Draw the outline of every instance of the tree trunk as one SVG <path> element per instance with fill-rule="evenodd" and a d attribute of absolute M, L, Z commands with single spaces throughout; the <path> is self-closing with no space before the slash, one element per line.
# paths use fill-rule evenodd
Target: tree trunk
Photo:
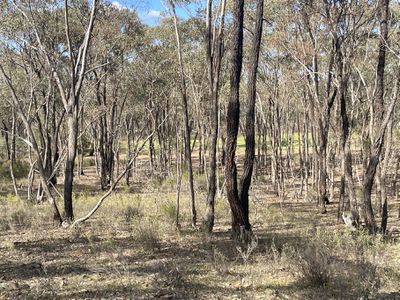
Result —
<path fill-rule="evenodd" d="M 73 212 L 73 204 L 72 200 L 74 171 L 74 166 L 77 148 L 78 121 L 77 110 L 76 108 L 71 111 L 67 113 L 68 139 L 68 146 L 66 159 L 65 166 L 64 191 L 64 207 L 65 217 L 68 221 L 72 221 L 74 217 Z"/>
<path fill-rule="evenodd" d="M 247 95 L 248 99 L 246 117 L 246 127 L 245 131 L 246 137 L 245 139 L 246 143 L 244 167 L 240 185 L 240 192 L 239 194 L 245 220 L 244 220 L 246 229 L 250 230 L 249 213 L 249 193 L 252 177 L 255 154 L 255 111 L 256 91 L 257 73 L 260 49 L 262 33 L 263 15 L 264 0 L 257 0 L 256 18 L 254 32 L 250 53 L 250 57 L 248 73 Z"/>
<path fill-rule="evenodd" d="M 237 169 L 235 161 L 236 157 L 236 148 L 239 125 L 240 109 L 239 95 L 240 89 L 240 80 L 242 67 L 243 53 L 243 28 L 244 6 L 244 0 L 238 0 L 233 2 L 233 8 L 231 44 L 231 56 L 230 60 L 231 68 L 230 75 L 230 94 L 227 108 L 226 123 L 226 162 L 225 167 L 226 185 L 227 197 L 230 205 L 232 217 L 232 232 L 234 237 L 240 237 L 241 232 L 249 228 L 246 223 L 246 217 L 238 195 L 237 178 Z"/>
<path fill-rule="evenodd" d="M 377 167 L 378 166 L 383 144 L 388 119 L 385 125 L 385 123 L 381 121 L 383 117 L 384 94 L 385 90 L 384 82 L 385 76 L 386 50 L 388 39 L 388 24 L 389 4 L 389 0 L 380 0 L 378 8 L 380 15 L 380 35 L 378 59 L 377 72 L 377 79 L 376 92 L 373 101 L 374 115 L 372 116 L 374 121 L 374 128 L 377 128 L 376 132 L 372 133 L 374 142 L 371 146 L 371 154 L 366 171 L 364 175 L 363 187 L 364 213 L 364 217 L 365 223 L 370 233 L 375 232 L 376 227 L 374 214 L 371 201 L 371 196 L 373 184 Z M 388 111 L 387 117 L 390 118 L 392 112 Z"/>
<path fill-rule="evenodd" d="M 171 8 L 174 21 L 175 32 L 177 45 L 177 52 L 179 64 L 180 86 L 180 91 L 181 93 L 184 111 L 185 145 L 185 154 L 187 162 L 187 166 L 189 175 L 190 203 L 191 213 L 191 223 L 192 227 L 196 227 L 197 216 L 196 211 L 194 186 L 193 171 L 191 153 L 190 133 L 189 120 L 189 115 L 187 94 L 186 81 L 184 71 L 184 67 L 182 55 L 182 50 L 180 44 L 180 36 L 178 28 L 178 23 L 174 1 L 168 0 Z"/>
<path fill-rule="evenodd" d="M 10 161 L 10 166 L 9 164 L 10 170 L 10 174 L 12 181 L 15 194 L 15 196 L 18 196 L 18 192 L 17 183 L 16 179 L 14 175 L 14 170 L 16 159 L 16 115 L 15 110 L 16 109 L 12 108 L 12 117 L 11 134 L 10 153 L 9 157 Z"/>
<path fill-rule="evenodd" d="M 206 39 L 208 79 L 210 103 L 211 121 L 210 147 L 209 156 L 210 161 L 209 163 L 208 186 L 207 197 L 206 201 L 207 205 L 203 225 L 206 231 L 211 232 L 214 225 L 214 212 L 216 189 L 217 180 L 216 176 L 217 160 L 217 147 L 219 126 L 218 118 L 219 106 L 218 99 L 220 71 L 222 58 L 223 32 L 224 26 L 225 4 L 225 0 L 222 0 L 220 20 L 220 26 L 218 36 L 213 36 L 212 19 L 212 0 L 208 0 L 207 5 L 207 21 L 206 28 L 207 32 Z"/>

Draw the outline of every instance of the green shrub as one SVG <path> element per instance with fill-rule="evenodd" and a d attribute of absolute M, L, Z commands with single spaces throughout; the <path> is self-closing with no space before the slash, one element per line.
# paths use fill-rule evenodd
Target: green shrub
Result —
<path fill-rule="evenodd" d="M 160 248 L 160 240 L 159 233 L 157 229 L 155 224 L 144 223 L 139 223 L 135 228 L 133 232 L 132 233 L 132 237 L 135 242 L 144 250 L 146 251 L 150 251 L 154 252 L 155 250 Z"/>
<path fill-rule="evenodd" d="M 327 284 L 331 279 L 332 273 L 332 267 L 330 259 L 330 254 L 325 247 L 320 244 L 315 243 L 311 243 L 304 249 L 303 249 L 301 254 L 299 254 L 297 262 L 297 268 L 300 274 L 302 279 L 308 284 L 312 286 L 323 286 Z"/>
<path fill-rule="evenodd" d="M 27 177 L 28 173 L 29 173 L 30 167 L 29 163 L 24 161 L 16 161 L 14 165 L 14 177 L 18 179 Z M 0 177 L 3 178 L 11 179 L 11 177 L 9 161 L 5 161 L 0 164 Z"/>
<path fill-rule="evenodd" d="M 19 227 L 28 228 L 31 226 L 32 222 L 31 216 L 28 213 L 26 208 L 21 207 L 14 211 L 10 214 L 9 219 L 10 225 L 14 227 L 14 226 Z"/>
<path fill-rule="evenodd" d="M 140 208 L 136 206 L 130 205 L 128 205 L 125 209 L 123 213 L 125 221 L 128 222 L 129 222 L 134 219 L 141 216 Z"/>
<path fill-rule="evenodd" d="M 175 220 L 176 222 L 176 217 L 177 209 L 175 204 L 170 202 L 166 202 L 166 203 L 161 204 L 160 209 L 161 212 L 164 217 L 165 217 L 166 221 L 170 223 L 170 224 L 174 224 Z"/>

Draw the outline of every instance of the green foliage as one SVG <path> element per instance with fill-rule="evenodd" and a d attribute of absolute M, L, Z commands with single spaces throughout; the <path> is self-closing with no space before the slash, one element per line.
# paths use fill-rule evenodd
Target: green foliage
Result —
<path fill-rule="evenodd" d="M 15 178 L 19 179 L 27 177 L 30 168 L 29 163 L 19 160 L 14 163 L 14 174 Z M 10 165 L 9 161 L 5 161 L 0 164 L 0 177 L 3 178 L 11 179 L 10 166 Z"/>
<path fill-rule="evenodd" d="M 2 210 L 0 214 L 0 230 L 21 229 L 25 229 L 31 227 L 35 218 L 40 218 L 40 214 L 38 210 L 34 209 L 33 205 L 26 202 L 20 198 L 10 193 L 4 198 L 1 199 L 3 200 L 0 204 L 2 206 Z"/>
<path fill-rule="evenodd" d="M 278 260 L 278 264 L 287 266 L 298 277 L 301 283 L 311 287 L 320 287 L 334 285 L 349 286 L 364 297 L 373 297 L 379 289 L 381 283 L 378 265 L 376 259 L 385 247 L 379 237 L 373 236 L 363 232 L 355 232 L 324 229 L 312 229 L 298 234 L 305 237 L 303 241 L 300 237 L 297 242 L 285 243 L 273 243 L 267 253 L 272 261 Z"/>
<path fill-rule="evenodd" d="M 93 157 L 85 157 L 83 161 L 83 167 L 90 167 L 95 166 L 95 158 Z"/>
<path fill-rule="evenodd" d="M 130 205 L 129 205 L 125 208 L 124 213 L 124 217 L 126 222 L 130 222 L 133 218 L 134 219 L 138 217 L 141 217 L 141 213 L 139 207 Z"/>
<path fill-rule="evenodd" d="M 174 224 L 176 219 L 176 217 L 177 209 L 175 204 L 171 202 L 167 202 L 160 205 L 160 210 L 162 214 L 166 220 L 169 224 Z"/>
<path fill-rule="evenodd" d="M 26 228 L 30 227 L 32 223 L 31 217 L 27 209 L 23 207 L 19 207 L 17 210 L 12 212 L 9 217 L 9 222 L 14 226 Z"/>
<path fill-rule="evenodd" d="M 311 239 L 307 245 L 298 256 L 297 265 L 298 271 L 302 279 L 308 284 L 312 286 L 323 286 L 329 283 L 333 272 L 332 263 L 330 259 L 330 253 L 328 248 L 322 243 L 317 239 Z"/>

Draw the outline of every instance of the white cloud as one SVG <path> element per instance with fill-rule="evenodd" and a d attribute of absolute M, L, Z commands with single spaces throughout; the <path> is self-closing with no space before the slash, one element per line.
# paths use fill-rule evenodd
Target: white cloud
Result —
<path fill-rule="evenodd" d="M 148 17 L 153 18 L 157 18 L 161 16 L 161 12 L 157 10 L 150 10 L 147 14 Z"/>
<path fill-rule="evenodd" d="M 114 1 L 113 3 L 112 1 L 112 5 L 116 8 L 120 10 L 127 8 L 125 7 L 120 3 L 118 1 Z"/>
<path fill-rule="evenodd" d="M 153 25 L 158 23 L 162 15 L 162 12 L 158 10 L 150 9 L 151 10 L 143 11 L 139 12 L 139 16 L 140 18 L 144 23 Z"/>

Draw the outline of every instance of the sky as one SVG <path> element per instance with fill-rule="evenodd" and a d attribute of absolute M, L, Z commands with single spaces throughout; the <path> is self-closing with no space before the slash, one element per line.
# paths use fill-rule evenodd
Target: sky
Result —
<path fill-rule="evenodd" d="M 163 0 L 109 0 L 113 5 L 120 8 L 132 8 L 137 10 L 139 14 L 140 19 L 145 23 L 151 26 L 157 25 L 162 17 L 166 12 L 166 10 L 163 4 Z M 192 13 L 195 9 L 195 5 L 187 5 L 185 6 L 177 6 L 177 13 L 179 17 L 184 18 L 188 18 Z"/>

